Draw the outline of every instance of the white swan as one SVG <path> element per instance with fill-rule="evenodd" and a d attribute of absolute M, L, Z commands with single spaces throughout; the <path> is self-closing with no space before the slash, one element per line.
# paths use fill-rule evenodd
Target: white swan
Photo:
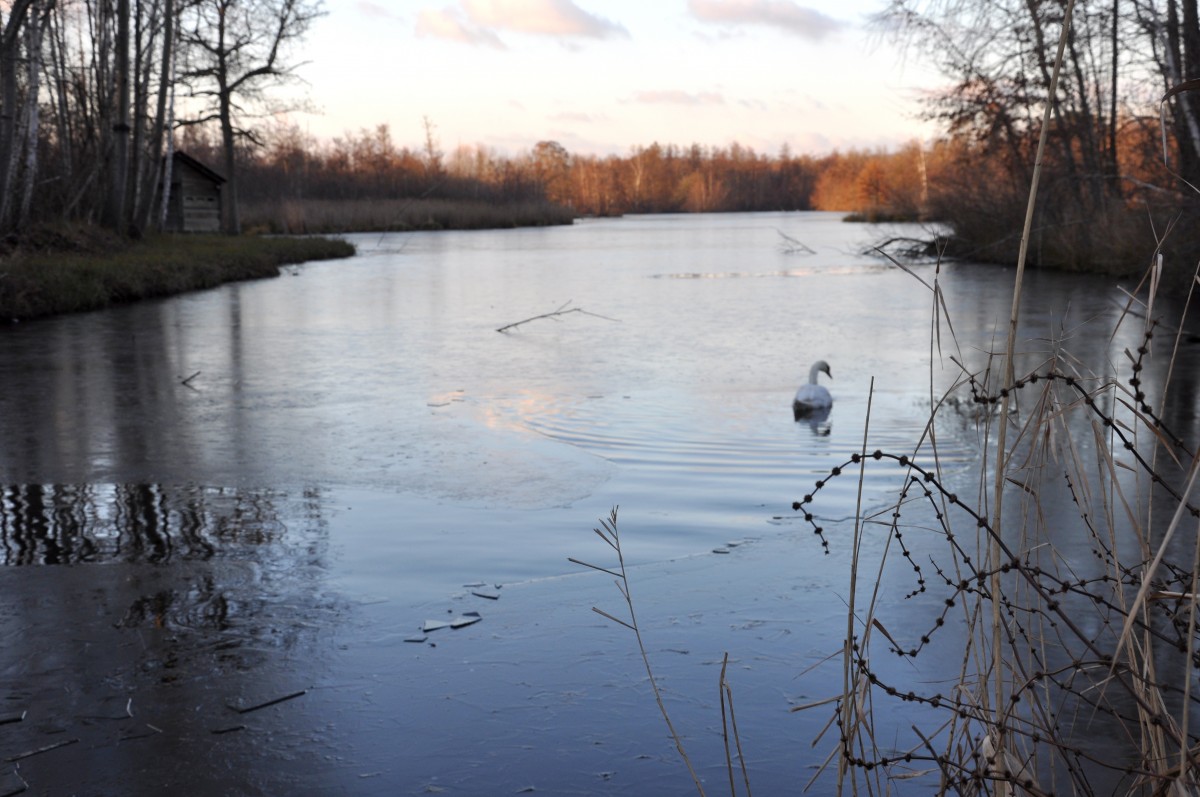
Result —
<path fill-rule="evenodd" d="M 795 418 L 805 417 L 817 413 L 827 413 L 832 404 L 833 399 L 828 389 L 817 383 L 819 373 L 823 372 L 831 378 L 832 376 L 829 364 L 823 360 L 819 360 L 811 367 L 808 383 L 800 386 L 795 395 L 793 406 Z"/>

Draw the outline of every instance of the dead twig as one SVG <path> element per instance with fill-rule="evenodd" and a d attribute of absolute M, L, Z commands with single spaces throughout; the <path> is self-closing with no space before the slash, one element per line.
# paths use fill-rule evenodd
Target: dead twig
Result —
<path fill-rule="evenodd" d="M 651 667 L 648 654 L 644 645 L 635 612 L 621 546 L 617 520 L 618 510 L 615 506 L 607 519 L 601 518 L 601 527 L 592 529 L 617 555 L 617 570 L 596 565 L 573 558 L 568 559 L 573 563 L 614 576 L 616 580 L 616 585 L 628 609 L 629 620 L 625 621 L 597 607 L 593 607 L 594 612 L 624 627 L 633 631 L 646 673 L 657 704 L 680 757 L 687 769 L 700 796 L 705 797 L 705 791 L 688 755 L 685 750 L 681 737 L 675 728 L 666 707 L 656 678 Z"/>
<path fill-rule="evenodd" d="M 572 313 L 577 313 L 615 322 L 619 320 L 605 316 L 576 307 L 570 307 L 571 301 L 569 300 L 554 311 L 547 313 L 535 316 L 497 328 L 497 332 L 505 333 L 509 330 L 532 321 L 550 318 L 555 318 Z"/>
<path fill-rule="evenodd" d="M 72 738 L 29 751 L 5 758 L 4 760 L 9 763 L 19 761 L 37 755 L 77 743 L 81 740 L 77 738 Z"/>
<path fill-rule="evenodd" d="M 262 703 L 243 708 L 228 706 L 239 714 L 246 714 L 297 698 L 306 694 L 308 690 L 301 690 L 296 692 L 272 699 Z"/>
<path fill-rule="evenodd" d="M 245 724 L 241 724 L 224 728 L 214 729 L 210 732 L 214 735 L 222 735 L 235 732 L 238 732 L 246 729 Z"/>
<path fill-rule="evenodd" d="M 784 254 L 796 254 L 811 255 L 816 254 L 816 251 L 797 239 L 776 228 L 776 232 L 781 236 L 782 240 L 779 246 Z"/>
<path fill-rule="evenodd" d="M 186 378 L 181 380 L 181 384 L 188 387 L 192 387 L 191 382 L 197 377 L 201 374 L 201 371 L 197 371 L 192 374 Z"/>
<path fill-rule="evenodd" d="M 728 651 L 723 658 L 719 681 L 719 687 L 722 721 L 722 733 L 724 741 L 726 758 L 726 766 L 730 784 L 730 791 L 731 797 L 736 797 L 737 793 L 729 740 L 729 730 L 732 729 L 734 741 L 736 748 L 743 781 L 746 791 L 747 797 L 752 796 L 745 760 L 738 730 L 734 711 L 732 690 L 726 678 L 728 659 Z M 725 709 L 728 704 L 728 717 Z"/>

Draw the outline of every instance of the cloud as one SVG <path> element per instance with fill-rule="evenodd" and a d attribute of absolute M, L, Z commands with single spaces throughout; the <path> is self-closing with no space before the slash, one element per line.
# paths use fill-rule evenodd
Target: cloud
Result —
<path fill-rule="evenodd" d="M 401 17 L 392 10 L 387 7 L 375 2 L 368 0 L 360 0 L 356 4 L 357 10 L 362 14 L 366 16 L 387 19 L 401 19 Z"/>
<path fill-rule="evenodd" d="M 688 9 L 695 18 L 703 22 L 732 26 L 745 25 L 759 25 L 771 27 L 814 41 L 818 41 L 841 30 L 847 24 L 815 10 L 798 5 L 794 0 L 688 0 Z"/>
<path fill-rule="evenodd" d="M 489 28 L 509 30 L 524 33 L 562 37 L 605 38 L 616 36 L 628 37 L 628 32 L 623 26 L 583 10 L 572 0 L 460 0 L 461 6 L 475 24 Z"/>
<path fill-rule="evenodd" d="M 506 49 L 505 43 L 493 32 L 463 19 L 458 9 L 446 8 L 439 11 L 431 10 L 422 10 L 418 16 L 415 29 L 417 35 L 423 37 L 439 38 L 471 45 L 492 47 L 498 49 Z"/>
<path fill-rule="evenodd" d="M 580 123 L 591 123 L 597 121 L 597 117 L 592 116 L 591 114 L 579 112 L 559 112 L 548 117 L 550 120 L 563 122 Z"/>
<path fill-rule="evenodd" d="M 721 94 L 713 92 L 703 92 L 696 94 L 689 93 L 681 90 L 653 90 L 635 92 L 634 102 L 650 104 L 667 104 L 697 106 L 704 105 L 719 105 L 725 103 L 725 99 Z"/>

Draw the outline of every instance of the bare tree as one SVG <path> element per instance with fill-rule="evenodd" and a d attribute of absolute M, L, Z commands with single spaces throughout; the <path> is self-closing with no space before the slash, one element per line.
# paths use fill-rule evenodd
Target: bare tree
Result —
<path fill-rule="evenodd" d="M 104 217 L 106 225 L 121 231 L 126 217 L 127 190 L 129 169 L 130 131 L 130 60 L 129 56 L 130 34 L 130 11 L 129 0 L 117 0 L 117 16 L 114 65 L 116 86 L 114 101 L 112 105 L 112 139 L 108 178 L 108 197 Z"/>
<path fill-rule="evenodd" d="M 0 19 L 0 79 L 0 230 L 11 229 L 12 199 L 15 194 L 15 181 L 23 147 L 18 138 L 21 103 L 18 75 L 20 69 L 22 45 L 25 39 L 23 32 L 34 0 L 14 0 L 7 19 Z"/>
<path fill-rule="evenodd" d="M 185 122 L 192 124 L 216 121 L 220 129 L 225 177 L 222 227 L 228 234 L 240 233 L 236 148 L 240 139 L 258 142 L 248 124 L 255 111 L 263 109 L 266 90 L 296 79 L 295 71 L 299 64 L 289 60 L 289 49 L 303 38 L 313 20 L 322 14 L 320 0 L 197 0 L 180 20 L 180 42 L 186 49 L 186 65 L 179 77 L 190 89 L 191 96 L 204 99 L 206 103 L 200 113 Z"/>
<path fill-rule="evenodd" d="M 147 132 L 146 153 L 135 179 L 137 187 L 137 202 L 132 225 L 137 229 L 147 229 L 150 225 L 154 206 L 155 186 L 161 182 L 169 186 L 169 180 L 162 178 L 167 167 L 165 161 L 170 157 L 163 154 L 165 133 L 168 126 L 169 99 L 172 94 L 174 78 L 173 71 L 176 35 L 175 21 L 176 17 L 175 0 L 162 0 L 161 53 L 158 65 L 160 71 L 155 112 Z M 153 42 L 152 37 L 146 46 L 147 55 L 144 59 L 144 88 L 140 91 L 141 99 L 139 106 L 144 114 L 150 100 L 149 77 L 153 63 L 148 54 L 152 50 Z M 152 16 L 151 30 L 154 25 Z"/>
<path fill-rule="evenodd" d="M 24 183 L 17 215 L 18 227 L 26 226 L 30 220 L 34 190 L 37 175 L 40 122 L 38 97 L 42 67 L 41 56 L 43 31 L 53 4 L 52 0 L 39 8 L 36 2 L 28 23 L 26 32 L 27 46 L 27 99 L 24 110 L 22 127 L 24 156 Z"/>

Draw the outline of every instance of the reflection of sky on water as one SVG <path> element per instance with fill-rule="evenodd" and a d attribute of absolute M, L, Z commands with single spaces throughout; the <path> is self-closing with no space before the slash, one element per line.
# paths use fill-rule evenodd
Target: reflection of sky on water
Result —
<path fill-rule="evenodd" d="M 351 560 L 358 537 L 382 538 L 359 525 L 391 525 L 388 549 L 450 547 L 456 554 L 439 564 L 431 553 L 413 583 L 453 586 L 501 561 L 511 564 L 482 577 L 502 581 L 562 573 L 573 538 L 562 529 L 584 527 L 619 503 L 642 530 L 636 561 L 709 550 L 744 525 L 764 534 L 812 479 L 860 443 L 871 400 L 869 445 L 893 450 L 916 444 L 931 403 L 959 375 L 948 362 L 929 371 L 930 352 L 952 353 L 956 336 L 968 367 L 981 368 L 1007 320 L 1010 270 L 948 266 L 940 278 L 953 319 L 932 339 L 932 294 L 912 276 L 855 253 L 879 233 L 823 213 L 595 219 L 569 228 L 404 236 L 356 235 L 362 255 L 351 261 L 308 265 L 296 275 L 6 330 L 0 380 L 23 387 L 0 394 L 0 482 L 22 485 L 157 485 L 168 491 L 219 489 L 295 496 L 314 484 Z M 1026 288 L 1023 364 L 1033 368 L 1060 340 L 1085 362 L 1120 363 L 1115 353 L 1137 342 L 1131 331 L 1110 344 L 1083 321 L 1115 317 L 1118 292 L 1072 276 L 1033 273 Z M 836 363 L 834 412 L 816 429 L 792 422 L 787 401 L 817 356 Z M 949 423 L 938 440 L 942 460 L 958 468 L 972 463 L 979 443 L 969 427 Z M 534 321 L 501 335 L 495 327 L 561 307 L 565 301 L 618 320 L 579 315 Z M 824 510 L 835 518 L 852 514 L 855 489 L 830 486 Z M 798 257 L 780 249 L 780 230 L 817 253 Z M 497 542 L 519 526 L 520 556 L 503 556 Z M 663 274 L 715 274 L 722 280 L 660 279 Z M 379 508 L 369 513 L 342 510 L 355 503 Z M 933 267 L 918 266 L 917 275 L 932 281 Z"/>

